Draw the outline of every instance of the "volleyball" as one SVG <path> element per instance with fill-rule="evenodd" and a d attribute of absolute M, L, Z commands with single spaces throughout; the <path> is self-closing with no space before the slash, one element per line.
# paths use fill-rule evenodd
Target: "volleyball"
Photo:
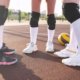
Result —
<path fill-rule="evenodd" d="M 67 33 L 63 33 L 59 34 L 58 38 L 58 42 L 62 45 L 64 46 L 69 43 L 70 39 L 69 34 Z"/>

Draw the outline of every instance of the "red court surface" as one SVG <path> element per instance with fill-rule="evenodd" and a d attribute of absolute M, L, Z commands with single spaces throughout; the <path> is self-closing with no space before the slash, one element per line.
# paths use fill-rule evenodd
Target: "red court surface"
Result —
<path fill-rule="evenodd" d="M 36 53 L 26 55 L 22 53 L 22 51 L 25 47 L 27 42 L 28 44 L 29 40 L 29 29 L 28 25 L 17 25 L 13 26 L 15 25 L 10 26 L 10 25 L 5 26 L 4 35 L 4 40 L 7 45 L 12 48 L 15 48 L 17 52 L 17 56 L 19 60 L 17 64 L 9 66 L 0 66 L 0 80 L 80 80 L 80 67 L 72 67 L 66 66 L 63 64 L 61 62 L 62 59 L 55 56 L 54 56 L 53 52 L 52 54 L 50 53 L 45 52 L 45 47 L 47 39 L 47 25 L 43 25 L 45 24 L 41 25 L 38 26 L 40 26 L 39 28 L 38 43 L 37 41 L 39 51 L 35 52 Z M 64 46 L 62 46 L 58 43 L 57 39 L 58 35 L 62 32 L 66 32 L 69 33 L 69 24 L 57 24 L 56 27 L 56 31 L 53 43 L 54 43 L 55 47 L 55 51 L 56 51 L 60 50 L 64 48 Z"/>

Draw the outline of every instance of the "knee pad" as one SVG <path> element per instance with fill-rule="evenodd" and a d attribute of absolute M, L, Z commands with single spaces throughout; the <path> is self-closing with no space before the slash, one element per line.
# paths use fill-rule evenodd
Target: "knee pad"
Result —
<path fill-rule="evenodd" d="M 33 27 L 38 27 L 39 17 L 40 17 L 40 13 L 36 12 L 32 12 L 32 16 L 30 22 L 30 26 Z"/>
<path fill-rule="evenodd" d="M 8 16 L 8 8 L 5 8 L 4 19 L 3 23 L 4 21 L 4 24 Z"/>
<path fill-rule="evenodd" d="M 5 6 L 0 6 L 0 25 L 4 25 L 6 19 L 8 14 L 8 9 L 5 8 Z"/>
<path fill-rule="evenodd" d="M 54 30 L 55 28 L 56 20 L 54 14 L 50 14 L 49 16 L 48 14 L 47 23 L 48 25 L 50 30 Z"/>
<path fill-rule="evenodd" d="M 63 6 L 63 13 L 66 19 L 71 23 L 78 19 L 79 18 L 80 18 L 79 8 L 78 4 L 74 3 L 64 3 Z"/>

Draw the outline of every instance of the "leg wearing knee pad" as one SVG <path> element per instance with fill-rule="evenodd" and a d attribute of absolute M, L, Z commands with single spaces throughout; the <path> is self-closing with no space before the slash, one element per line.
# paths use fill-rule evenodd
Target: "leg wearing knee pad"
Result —
<path fill-rule="evenodd" d="M 78 19 L 79 18 L 80 18 L 79 8 L 78 4 L 74 3 L 64 3 L 63 6 L 63 13 L 66 19 L 71 23 Z"/>
<path fill-rule="evenodd" d="M 54 14 L 52 14 L 48 15 L 48 17 L 47 22 L 50 30 L 54 30 L 55 29 L 55 25 L 56 21 Z"/>
<path fill-rule="evenodd" d="M 33 27 L 38 27 L 39 17 L 40 17 L 40 13 L 36 12 L 32 12 L 32 16 L 30 22 L 30 26 Z"/>
<path fill-rule="evenodd" d="M 5 8 L 4 18 L 3 22 L 4 24 L 8 16 L 8 8 Z"/>
<path fill-rule="evenodd" d="M 8 13 L 8 9 L 6 8 L 4 7 L 6 6 L 0 6 L 0 25 L 4 25 L 5 22 L 7 18 Z"/>
<path fill-rule="evenodd" d="M 4 18 L 3 20 L 5 11 L 5 6 L 0 6 L 0 25 L 3 25 L 4 23 Z"/>

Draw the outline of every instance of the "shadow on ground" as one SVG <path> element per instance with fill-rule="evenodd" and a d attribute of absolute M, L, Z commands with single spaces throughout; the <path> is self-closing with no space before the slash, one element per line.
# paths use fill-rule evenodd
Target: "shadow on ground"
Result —
<path fill-rule="evenodd" d="M 34 80 L 32 79 L 37 80 L 43 80 L 41 78 L 36 75 L 35 74 L 32 70 L 26 68 L 26 65 L 21 62 L 22 56 L 20 55 L 18 55 L 19 62 L 17 64 L 9 66 L 0 66 L 0 74 L 3 78 L 5 80 Z M 0 80 L 1 80 L 1 79 L 0 78 Z"/>

